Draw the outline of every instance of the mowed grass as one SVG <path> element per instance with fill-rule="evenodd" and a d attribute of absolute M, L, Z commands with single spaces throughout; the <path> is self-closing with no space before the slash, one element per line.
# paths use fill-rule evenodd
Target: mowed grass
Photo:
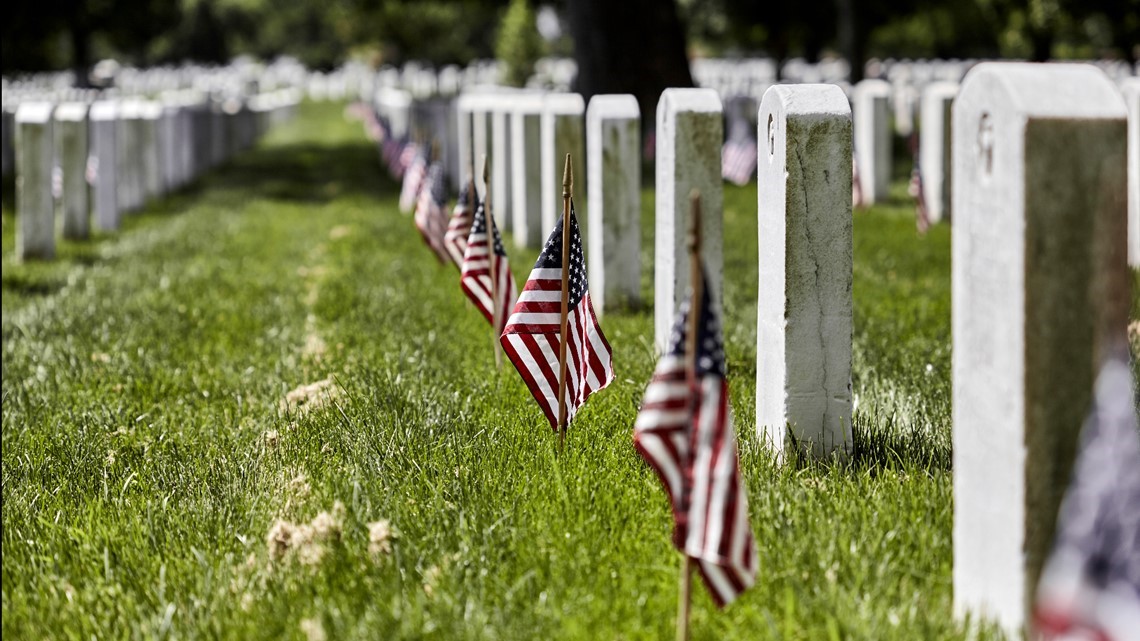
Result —
<path fill-rule="evenodd" d="M 489 328 L 462 296 L 454 267 L 436 265 L 407 216 L 396 212 L 396 186 L 382 175 L 375 151 L 337 105 L 306 104 L 299 118 L 185 192 L 155 204 L 117 236 L 64 245 L 56 263 L 19 265 L 12 261 L 13 218 L 7 189 L 3 233 L 3 633 L 7 639 L 318 639 L 448 639 L 662 639 L 673 635 L 680 557 L 670 545 L 671 519 L 665 493 L 631 446 L 631 426 L 654 363 L 651 306 L 605 314 L 602 324 L 615 351 L 616 382 L 592 398 L 572 425 L 564 455 L 512 366 L 495 369 Z M 775 463 L 755 438 L 755 186 L 726 189 L 726 335 L 734 414 L 760 559 L 759 583 L 723 612 L 694 583 L 693 639 L 961 639 L 967 631 L 951 612 L 950 332 L 949 228 L 918 237 L 907 202 L 855 214 L 855 373 L 857 453 L 847 464 Z M 279 557 L 266 540 L 281 522 L 316 525 L 327 536 Z M 282 404 L 290 389 L 331 377 L 340 392 L 307 412 Z M 644 198 L 643 290 L 651 294 L 653 191 Z M 369 524 L 384 519 L 392 526 L 388 548 L 370 551 Z M 511 265 L 521 283 L 537 254 L 511 249 Z"/>

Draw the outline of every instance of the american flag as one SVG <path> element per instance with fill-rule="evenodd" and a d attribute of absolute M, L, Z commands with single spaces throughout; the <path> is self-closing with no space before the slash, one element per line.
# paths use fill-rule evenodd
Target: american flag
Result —
<path fill-rule="evenodd" d="M 857 158 L 853 154 L 852 161 L 852 206 L 855 208 L 863 207 L 867 204 L 864 199 Z"/>
<path fill-rule="evenodd" d="M 410 151 L 410 159 L 404 173 L 398 205 L 399 209 L 402 213 L 409 213 L 417 203 L 417 199 L 427 174 L 428 162 L 424 153 L 420 150 L 420 146 L 413 143 L 408 145 L 401 156 L 408 157 Z M 400 158 L 402 163 L 405 158 Z"/>
<path fill-rule="evenodd" d="M 541 408 L 553 429 L 558 430 L 558 394 L 560 367 L 563 221 L 561 216 L 548 239 L 500 338 L 504 351 L 515 366 Z M 592 393 L 604 388 L 613 380 L 612 351 L 598 323 L 589 294 L 580 231 L 571 204 L 568 268 L 569 278 L 566 394 L 565 401 L 567 425 Z"/>
<path fill-rule="evenodd" d="M 692 292 L 682 304 L 668 347 L 658 364 L 634 426 L 634 441 L 637 451 L 658 474 L 670 498 L 674 517 L 674 546 L 694 560 L 715 602 L 722 608 L 755 582 L 758 565 L 757 550 L 749 523 L 747 501 L 740 475 L 733 428 L 731 424 L 721 328 L 712 307 L 706 283 L 700 309 L 694 378 L 690 380 L 685 351 Z"/>
<path fill-rule="evenodd" d="M 746 134 L 731 137 L 724 145 L 722 151 L 722 177 L 732 183 L 741 186 L 748 184 L 756 170 L 757 162 L 757 145 L 755 140 Z"/>
<path fill-rule="evenodd" d="M 912 133 L 911 140 L 911 148 L 913 160 L 913 167 L 907 191 L 910 196 L 915 199 L 916 228 L 921 233 L 925 233 L 931 226 L 922 177 L 919 150 L 917 144 L 917 137 Z"/>
<path fill-rule="evenodd" d="M 473 217 L 470 201 L 473 187 L 469 181 L 467 188 L 461 190 L 447 228 L 444 238 L 444 244 L 449 254 L 457 266 L 461 267 L 466 253 L 468 238 L 471 232 Z"/>
<path fill-rule="evenodd" d="M 1135 640 L 1140 633 L 1140 435 L 1127 350 L 1122 345 L 1100 370 L 1095 386 L 1093 408 L 1083 427 L 1073 475 L 1061 506 L 1054 546 L 1038 585 L 1035 622 L 1047 639 L 1096 639 L 1106 641 Z"/>
<path fill-rule="evenodd" d="M 501 331 L 509 312 L 514 305 L 517 295 L 517 289 L 496 224 L 491 223 L 495 260 L 494 301 L 492 297 L 492 279 L 488 248 L 488 224 L 484 203 L 479 202 L 475 210 L 461 268 L 461 288 L 489 322 L 495 325 L 494 310 L 498 309 L 496 332 Z"/>
<path fill-rule="evenodd" d="M 425 242 L 434 253 L 441 263 L 448 261 L 450 257 L 443 242 L 447 224 L 446 216 L 443 211 L 445 184 L 442 165 L 436 161 L 429 169 L 423 185 L 419 192 L 414 217 L 415 224 Z"/>

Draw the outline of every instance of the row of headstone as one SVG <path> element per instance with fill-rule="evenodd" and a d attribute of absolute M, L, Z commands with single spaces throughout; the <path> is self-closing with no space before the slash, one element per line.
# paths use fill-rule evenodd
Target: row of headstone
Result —
<path fill-rule="evenodd" d="M 954 596 L 956 611 L 991 618 L 1014 636 L 1026 625 L 1100 359 L 1124 337 L 1131 298 L 1126 256 L 1140 241 L 1136 218 L 1140 85 L 1125 81 L 1123 93 L 1104 73 L 1091 65 L 986 63 L 973 67 L 960 86 L 948 80 L 928 83 L 923 109 L 928 138 L 921 161 L 944 212 L 954 202 L 953 303 Z M 881 83 L 858 89 L 854 117 L 849 99 L 836 84 L 772 85 L 757 109 L 759 287 L 757 296 L 756 409 L 758 435 L 782 456 L 792 448 L 823 459 L 852 453 L 852 153 L 880 142 L 889 104 Z M 654 240 L 655 344 L 664 347 L 688 274 L 689 193 L 696 188 L 702 200 L 702 251 L 714 304 L 720 306 L 723 276 L 722 183 L 720 173 L 724 105 L 716 90 L 670 88 L 661 95 L 656 116 L 656 203 Z M 558 159 L 578 145 L 581 100 L 563 95 L 489 92 L 461 96 L 457 114 L 463 158 L 487 153 L 510 171 L 491 189 L 515 192 L 511 219 L 516 243 L 534 247 L 554 223 L 541 217 L 548 198 L 560 196 Z M 589 273 L 600 309 L 638 296 L 640 274 L 638 108 L 632 96 L 594 96 L 586 111 Z M 496 122 L 509 121 L 509 144 L 495 142 Z M 575 120 L 559 136 L 559 117 Z"/>
<path fill-rule="evenodd" d="M 150 199 L 176 190 L 253 143 L 273 125 L 290 117 L 299 97 L 293 91 L 284 90 L 256 96 L 248 100 L 202 101 L 193 94 L 176 92 L 164 95 L 160 101 L 134 99 L 55 103 L 46 101 L 23 101 L 14 108 L 17 227 L 17 259 L 49 259 L 55 255 L 57 233 L 68 239 L 86 239 L 92 227 L 101 232 L 118 230 L 124 214 L 139 210 Z"/>

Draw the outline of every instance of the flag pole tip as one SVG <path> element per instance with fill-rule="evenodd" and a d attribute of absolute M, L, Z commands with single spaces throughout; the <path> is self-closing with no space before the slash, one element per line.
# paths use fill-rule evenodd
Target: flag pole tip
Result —
<path fill-rule="evenodd" d="M 567 153 L 565 157 L 563 185 L 563 197 L 570 197 L 570 190 L 573 184 L 573 174 L 571 154 Z"/>

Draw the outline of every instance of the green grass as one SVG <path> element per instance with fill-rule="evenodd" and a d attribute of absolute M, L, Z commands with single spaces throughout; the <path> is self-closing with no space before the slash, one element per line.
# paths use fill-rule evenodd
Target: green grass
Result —
<path fill-rule="evenodd" d="M 10 200 L 3 221 L 3 629 L 6 639 L 303 638 L 316 622 L 331 639 L 659 639 L 673 635 L 679 558 L 670 545 L 670 512 L 660 484 L 632 450 L 630 430 L 653 364 L 651 307 L 606 315 L 602 324 L 615 350 L 617 381 L 587 404 L 572 427 L 564 456 L 512 367 L 494 370 L 488 326 L 464 300 L 454 268 L 435 265 L 407 217 L 396 212 L 394 185 L 381 175 L 375 152 L 335 105 L 309 105 L 297 120 L 193 187 L 129 219 L 122 234 L 61 247 L 61 259 L 49 264 L 14 265 Z M 755 187 L 725 189 L 726 260 L 725 311 L 733 406 L 761 563 L 758 584 L 725 611 L 717 611 L 702 587 L 694 590 L 693 639 L 961 639 L 967 631 L 951 614 L 949 229 L 918 237 L 906 202 L 856 214 L 854 380 L 858 453 L 848 464 L 775 464 L 754 438 L 756 244 Z M 270 557 L 266 536 L 277 521 L 308 522 L 327 510 L 341 525 L 319 562 Z M 344 391 L 329 405 L 304 414 L 281 408 L 288 390 L 331 376 Z M 369 522 L 388 518 L 396 534 L 389 553 L 369 554 Z M 643 252 L 647 294 L 652 255 L 652 191 L 645 191 Z M 515 277 L 525 278 L 536 253 L 511 251 Z"/>

